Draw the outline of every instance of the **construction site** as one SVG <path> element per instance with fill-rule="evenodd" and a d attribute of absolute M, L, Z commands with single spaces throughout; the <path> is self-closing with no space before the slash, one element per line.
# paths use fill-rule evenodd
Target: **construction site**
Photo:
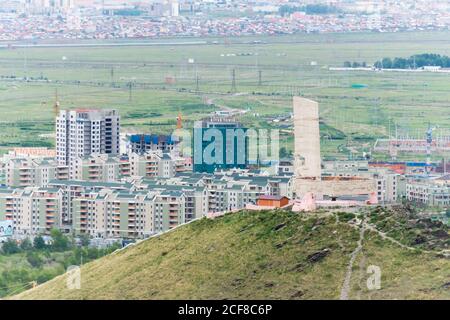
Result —
<path fill-rule="evenodd" d="M 422 138 L 419 133 L 415 138 L 408 135 L 392 137 L 387 139 L 377 139 L 374 145 L 373 151 L 378 152 L 387 153 L 394 159 L 401 153 L 426 154 L 430 151 L 434 154 L 444 155 L 446 154 L 450 154 L 450 131 L 433 127 L 430 127 L 422 134 Z"/>

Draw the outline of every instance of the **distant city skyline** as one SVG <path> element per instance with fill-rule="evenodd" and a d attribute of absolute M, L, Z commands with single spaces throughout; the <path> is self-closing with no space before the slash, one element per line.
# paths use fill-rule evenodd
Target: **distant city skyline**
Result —
<path fill-rule="evenodd" d="M 450 2 L 408 1 L 306 1 L 292 2 L 275 0 L 271 1 L 212 1 L 166 0 L 129 1 L 111 0 L 1 0 L 0 17 L 0 41 L 90 39 L 139 39 L 169 37 L 240 36 L 253 35 L 257 36 L 308 33 L 337 33 L 370 31 L 375 32 L 390 32 L 436 30 L 450 30 Z"/>

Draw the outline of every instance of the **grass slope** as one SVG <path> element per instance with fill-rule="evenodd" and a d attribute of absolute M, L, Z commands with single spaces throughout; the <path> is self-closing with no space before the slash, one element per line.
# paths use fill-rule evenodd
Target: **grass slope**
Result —
<path fill-rule="evenodd" d="M 13 298 L 19 299 L 269 299 L 339 299 L 350 256 L 357 246 L 359 230 L 347 222 L 336 219 L 336 215 L 323 212 L 316 215 L 302 215 L 283 211 L 261 212 L 247 212 L 243 211 L 213 220 L 204 219 L 194 222 L 162 236 L 144 241 L 137 245 L 87 264 L 82 267 L 80 290 L 67 290 L 65 274 Z M 368 277 L 362 271 L 366 265 L 377 264 L 382 270 L 382 289 L 376 292 L 376 298 L 439 298 L 450 298 L 449 290 L 443 285 L 449 276 L 450 261 L 433 255 L 409 251 L 379 237 L 375 232 L 365 231 L 363 262 L 356 260 L 348 298 L 370 298 L 373 292 L 366 292 L 361 284 Z"/>

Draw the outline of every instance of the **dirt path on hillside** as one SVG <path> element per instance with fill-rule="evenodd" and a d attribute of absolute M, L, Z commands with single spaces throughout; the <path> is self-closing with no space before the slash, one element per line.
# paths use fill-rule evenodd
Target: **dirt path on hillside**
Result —
<path fill-rule="evenodd" d="M 386 240 L 404 249 L 412 251 L 415 250 L 419 250 L 424 253 L 433 254 L 440 254 L 450 258 L 450 250 L 435 251 L 429 250 L 423 250 L 406 245 L 395 239 L 387 235 L 386 233 L 379 230 L 374 226 L 369 224 L 364 221 L 360 221 L 360 222 L 356 224 L 352 224 L 353 227 L 359 227 L 360 231 L 359 234 L 360 236 L 357 243 L 357 246 L 350 256 L 350 260 L 347 269 L 344 281 L 342 287 L 340 296 L 340 300 L 348 300 L 351 289 L 351 281 L 353 273 L 353 266 L 359 253 L 363 254 L 362 258 L 359 264 L 359 278 L 360 290 L 358 290 L 356 298 L 359 299 L 361 298 L 362 288 L 362 283 L 365 265 L 366 263 L 366 257 L 362 251 L 363 249 L 363 242 L 366 229 L 372 231 L 376 233 L 384 240 Z M 337 216 L 337 223 L 339 223 L 339 220 Z M 339 245 L 339 238 L 338 243 Z"/>
<path fill-rule="evenodd" d="M 206 104 L 211 105 L 213 105 L 220 109 L 221 111 L 225 111 L 230 113 L 231 114 L 235 115 L 240 114 L 244 114 L 245 112 L 245 110 L 234 108 L 221 104 L 217 104 L 216 101 L 217 97 L 213 97 L 213 98 L 208 97 L 206 100 Z M 236 96 L 241 95 L 245 95 L 243 94 L 233 94 Z"/>
<path fill-rule="evenodd" d="M 357 256 L 362 249 L 362 245 L 364 237 L 365 229 L 365 224 L 361 222 L 360 227 L 360 236 L 355 249 L 351 254 L 349 263 L 347 267 L 347 270 L 343 285 L 341 291 L 340 300 L 347 300 L 349 299 L 349 295 L 352 275 L 353 270 L 353 266 Z"/>
<path fill-rule="evenodd" d="M 364 227 L 370 230 L 375 232 L 379 235 L 384 239 L 389 241 L 405 249 L 410 250 L 417 250 L 416 248 L 408 246 L 391 237 L 386 235 L 387 234 L 381 231 L 380 231 L 373 226 L 366 223 L 364 223 Z M 422 250 L 422 251 L 427 252 L 429 251 Z"/>

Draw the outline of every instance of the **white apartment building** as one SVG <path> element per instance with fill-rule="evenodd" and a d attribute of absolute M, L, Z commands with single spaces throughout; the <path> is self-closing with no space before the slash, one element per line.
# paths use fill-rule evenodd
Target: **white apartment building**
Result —
<path fill-rule="evenodd" d="M 71 226 L 73 218 L 73 200 L 84 195 L 85 194 L 93 192 L 100 192 L 101 190 L 124 191 L 132 189 L 132 185 L 127 183 L 117 183 L 95 182 L 68 180 L 65 181 L 61 180 L 54 180 L 49 183 L 49 187 L 61 191 L 61 201 L 60 214 L 63 227 Z"/>
<path fill-rule="evenodd" d="M 117 110 L 83 109 L 75 110 L 61 110 L 59 114 L 56 118 L 56 159 L 60 165 L 67 165 L 71 166 L 77 158 L 84 158 L 94 154 L 109 154 L 114 155 L 119 154 L 120 142 L 120 118 Z"/>
<path fill-rule="evenodd" d="M 167 153 L 158 152 L 148 152 L 144 154 L 140 154 L 132 153 L 128 155 L 129 169 L 129 176 L 136 177 L 143 177 L 150 178 L 154 177 L 169 178 L 173 177 L 177 173 L 186 171 L 185 160 L 186 159 Z M 121 170 L 122 176 L 127 176 L 126 166 L 122 163 Z"/>
<path fill-rule="evenodd" d="M 399 182 L 400 174 L 393 171 L 388 168 L 376 167 L 370 167 L 368 161 L 362 160 L 356 160 L 352 161 L 324 161 L 323 164 L 324 168 L 322 173 L 326 176 L 351 177 L 357 176 L 374 179 L 376 184 L 376 189 L 377 199 L 379 203 L 393 203 L 397 201 L 399 197 Z"/>
<path fill-rule="evenodd" d="M 383 203 L 392 203 L 397 201 L 399 196 L 399 179 L 400 175 L 390 171 L 387 169 L 381 170 L 379 169 L 373 173 L 372 177 L 376 180 L 377 196 L 378 202 Z"/>
<path fill-rule="evenodd" d="M 438 178 L 412 178 L 407 180 L 406 185 L 406 200 L 415 203 L 427 206 L 435 207 L 448 208 L 450 207 L 450 175 L 449 175 Z"/>
<path fill-rule="evenodd" d="M 5 176 L 5 184 L 12 187 L 46 187 L 51 180 L 66 180 L 69 178 L 68 173 L 69 170 L 67 166 L 63 165 L 58 165 L 53 158 L 15 158 L 6 162 L 3 169 Z"/>
<path fill-rule="evenodd" d="M 0 188 L 0 220 L 10 220 L 14 221 L 14 231 L 16 234 L 29 235 L 43 233 L 47 233 L 53 228 L 60 228 L 61 193 L 58 189 L 31 187 L 23 189 L 16 189 Z"/>
<path fill-rule="evenodd" d="M 122 162 L 120 157 L 112 156 L 105 154 L 99 154 L 84 158 L 77 158 L 72 165 L 70 180 L 81 180 L 91 182 L 116 182 L 120 180 L 121 176 L 121 166 Z"/>
<path fill-rule="evenodd" d="M 96 237 L 111 237 L 140 238 L 150 235 L 154 233 L 153 201 L 154 195 L 147 193 L 100 191 L 102 192 L 86 194 L 79 198 L 74 199 L 74 218 L 73 229 L 76 234 L 86 233 Z"/>
<path fill-rule="evenodd" d="M 29 0 L 25 2 L 25 8 L 27 13 L 32 14 L 48 14 L 60 12 L 66 12 L 71 9 L 75 8 L 76 5 L 75 0 Z"/>
<path fill-rule="evenodd" d="M 186 193 L 179 191 L 160 190 L 156 192 L 147 191 L 129 192 L 120 192 L 108 190 L 101 190 L 101 191 L 83 195 L 73 200 L 74 210 L 73 231 L 77 234 L 88 234 L 97 237 L 109 238 L 113 237 L 136 238 L 140 238 L 171 229 L 187 221 L 186 210 Z"/>

